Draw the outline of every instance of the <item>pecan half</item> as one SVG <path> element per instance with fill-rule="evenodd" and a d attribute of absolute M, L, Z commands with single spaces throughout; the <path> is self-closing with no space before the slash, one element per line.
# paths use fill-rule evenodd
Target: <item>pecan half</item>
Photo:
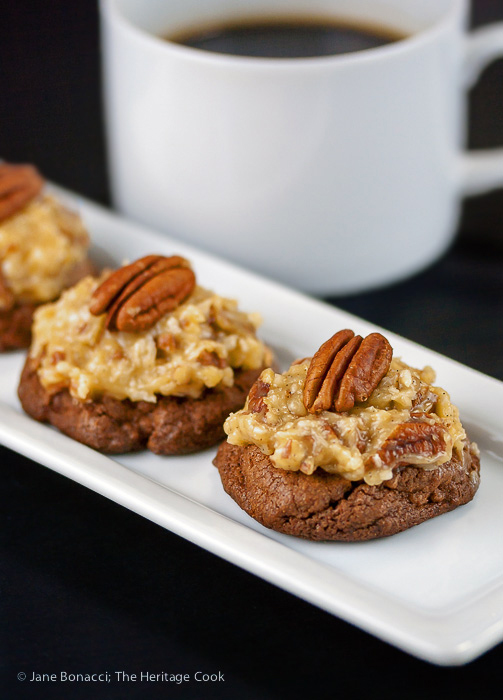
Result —
<path fill-rule="evenodd" d="M 303 398 L 307 410 L 312 413 L 325 410 L 348 411 L 358 402 L 366 401 L 388 370 L 392 359 L 392 349 L 388 341 L 379 333 L 372 333 L 364 339 L 360 336 L 355 336 L 353 331 L 346 329 L 337 333 L 322 345 L 313 358 L 307 372 Z"/>
<path fill-rule="evenodd" d="M 372 333 L 363 340 L 352 359 L 342 379 L 335 403 L 335 408 L 338 412 L 350 410 L 356 403 L 366 401 L 390 368 L 392 357 L 392 349 L 386 338 L 378 333 Z"/>
<path fill-rule="evenodd" d="M 446 448 L 446 438 L 445 429 L 440 425 L 414 421 L 410 421 L 401 424 L 391 433 L 377 453 L 383 465 L 393 468 L 410 463 L 411 457 L 416 464 L 421 462 L 430 463 L 442 454 Z"/>
<path fill-rule="evenodd" d="M 92 314 L 97 316 L 107 311 L 106 327 L 113 331 L 140 332 L 152 327 L 163 315 L 173 310 L 189 296 L 195 287 L 195 276 L 187 260 L 179 256 L 164 257 L 151 254 L 115 271 L 94 291 L 89 308 Z"/>
<path fill-rule="evenodd" d="M 31 165 L 17 165 L 6 163 L 0 163 L 0 221 L 5 220 L 20 210 L 34 198 L 38 195 L 44 184 L 44 180 L 35 167 Z"/>

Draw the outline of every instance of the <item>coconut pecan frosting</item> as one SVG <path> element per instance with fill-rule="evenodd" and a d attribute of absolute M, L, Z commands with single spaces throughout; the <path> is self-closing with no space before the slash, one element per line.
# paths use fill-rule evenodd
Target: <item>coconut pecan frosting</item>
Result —
<path fill-rule="evenodd" d="M 394 469 L 410 464 L 430 469 L 449 461 L 455 449 L 461 456 L 467 439 L 456 409 L 445 390 L 433 385 L 435 374 L 431 368 L 415 369 L 394 356 L 390 342 L 380 333 L 373 333 L 363 338 L 347 328 L 336 333 L 320 347 L 313 357 L 295 362 L 285 373 L 279 374 L 270 369 L 263 371 L 250 393 L 244 409 L 230 416 L 224 426 L 229 442 L 236 445 L 256 445 L 268 456 L 275 467 L 312 474 L 318 467 L 354 481 L 363 480 L 372 485 L 392 478 Z"/>
<path fill-rule="evenodd" d="M 99 278 L 87 277 L 63 294 L 58 301 L 38 309 L 35 315 L 30 356 L 36 362 L 38 378 L 47 391 L 56 392 L 66 387 L 74 398 L 86 400 L 105 395 L 121 400 L 156 402 L 159 396 L 199 397 L 208 389 L 222 389 L 233 386 L 236 372 L 260 369 L 270 365 L 272 354 L 256 335 L 260 321 L 258 314 L 241 312 L 235 300 L 223 297 L 198 285 L 189 261 L 180 256 L 148 255 L 113 271 L 104 271 Z"/>

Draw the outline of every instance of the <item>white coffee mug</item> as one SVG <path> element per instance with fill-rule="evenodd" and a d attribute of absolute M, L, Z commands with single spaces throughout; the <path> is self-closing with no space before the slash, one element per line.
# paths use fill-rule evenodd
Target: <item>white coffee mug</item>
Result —
<path fill-rule="evenodd" d="M 487 63 L 503 54 L 503 22 L 466 34 L 468 2 L 461 0 L 147 0 L 101 0 L 106 117 L 113 198 L 118 210 L 179 238 L 316 295 L 350 293 L 375 287 L 406 277 L 440 257 L 455 234 L 462 196 L 480 193 L 503 184 L 503 149 L 465 154 L 466 91 Z M 314 16 L 375 23 L 406 33 L 408 38 L 380 47 L 349 54 L 309 58 L 255 58 L 217 54 L 176 44 L 159 37 L 200 26 L 206 22 L 285 16 Z"/>

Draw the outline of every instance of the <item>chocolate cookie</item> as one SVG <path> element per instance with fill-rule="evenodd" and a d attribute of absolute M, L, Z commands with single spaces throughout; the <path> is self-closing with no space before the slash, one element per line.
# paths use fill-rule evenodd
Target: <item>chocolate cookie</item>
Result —
<path fill-rule="evenodd" d="M 36 306 L 32 304 L 24 304 L 15 304 L 13 307 L 6 310 L 0 310 L 0 352 L 1 352 L 29 347 L 31 336 L 31 329 L 33 314 Z"/>
<path fill-rule="evenodd" d="M 299 471 L 288 471 L 274 467 L 269 458 L 255 446 L 238 447 L 225 442 L 220 447 L 214 462 L 219 471 L 225 491 L 250 515 L 266 527 L 288 534 L 312 540 L 360 541 L 392 535 L 469 502 L 473 497 L 479 485 L 479 459 L 466 442 L 462 459 L 454 454 L 450 461 L 433 469 L 410 466 L 397 468 L 392 478 L 375 487 L 361 482 L 353 482 L 319 469 L 309 476 Z"/>
<path fill-rule="evenodd" d="M 50 423 L 69 436 L 98 450 L 109 453 L 123 453 L 147 448 L 156 453 L 165 455 L 190 453 L 212 446 L 225 437 L 222 426 L 229 413 L 242 407 L 248 392 L 261 370 L 236 371 L 234 385 L 220 390 L 206 390 L 198 400 L 187 397 L 159 396 L 156 403 L 141 401 L 120 400 L 105 396 L 95 400 L 83 401 L 72 397 L 67 389 L 49 394 L 39 381 L 36 369 L 37 365 L 35 360 L 28 358 L 24 366 L 18 391 L 19 397 L 24 410 L 38 421 Z"/>

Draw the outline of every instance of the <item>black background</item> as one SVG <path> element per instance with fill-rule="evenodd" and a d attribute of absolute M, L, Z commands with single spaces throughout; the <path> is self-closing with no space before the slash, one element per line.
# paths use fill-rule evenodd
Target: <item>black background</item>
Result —
<path fill-rule="evenodd" d="M 441 668 L 422 662 L 225 562 L 98 495 L 7 450 L 0 447 L 2 573 L 0 698 L 285 698 L 350 696 L 357 698 L 442 698 L 446 695 L 498 697 L 503 650 L 501 645 L 465 667 Z M 0 157 L 10 161 L 35 163 L 48 178 L 104 204 L 110 203 L 101 112 L 97 7 L 93 0 L 24 1 L 0 4 Z M 457 239 L 447 254 L 431 268 L 408 281 L 376 292 L 329 300 L 339 306 L 489 374 L 503 380 L 503 189 L 465 202 Z M 15 679 L 18 672 L 58 673 L 63 670 L 84 673 L 121 670 L 129 673 L 169 671 L 178 673 L 223 672 L 225 683 L 154 684 L 24 684 Z M 503 146 L 503 60 L 491 65 L 470 95 L 470 147 Z M 474 0 L 473 26 L 503 18 L 503 0 Z"/>

